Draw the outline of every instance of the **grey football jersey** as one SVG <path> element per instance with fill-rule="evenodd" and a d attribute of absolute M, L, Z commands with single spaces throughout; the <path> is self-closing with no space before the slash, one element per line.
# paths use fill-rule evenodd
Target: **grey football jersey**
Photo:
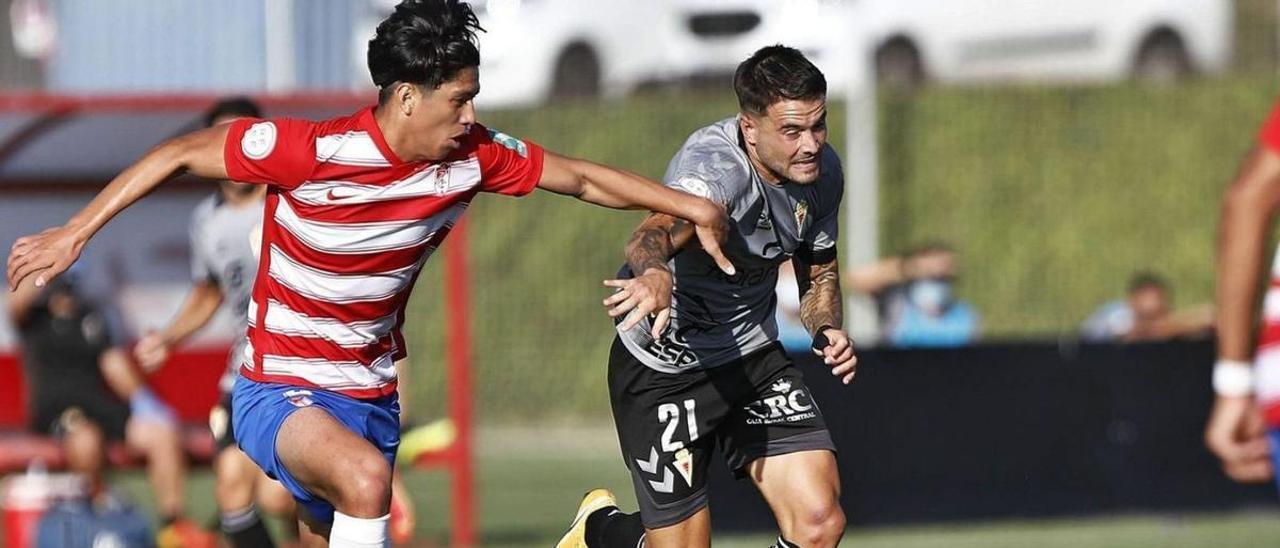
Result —
<path fill-rule="evenodd" d="M 220 194 L 216 194 L 198 204 L 194 212 L 190 228 L 192 270 L 193 282 L 216 282 L 223 295 L 223 308 L 234 320 L 234 346 L 228 357 L 228 368 L 220 382 L 220 389 L 230 391 L 242 362 L 248 324 L 248 309 L 258 262 L 251 240 L 258 232 L 263 216 L 263 203 L 232 206 L 224 202 Z"/>
<path fill-rule="evenodd" d="M 649 320 L 619 335 L 624 344 L 637 359 L 653 369 L 670 373 L 718 366 L 770 345 L 777 337 L 775 290 L 778 266 L 795 254 L 805 254 L 824 262 L 834 258 L 839 218 L 838 211 L 844 184 L 839 157 L 826 145 L 820 155 L 820 178 L 810 185 L 787 183 L 776 185 L 765 182 L 755 171 L 742 145 L 736 116 L 702 128 L 691 135 L 671 161 L 664 178 L 665 185 L 724 204 L 731 218 L 731 231 L 724 250 L 738 273 L 726 276 L 700 247 L 680 251 L 669 262 L 675 282 L 670 325 L 660 340 L 651 338 Z M 624 266 L 620 276 L 631 277 L 630 269 Z"/>

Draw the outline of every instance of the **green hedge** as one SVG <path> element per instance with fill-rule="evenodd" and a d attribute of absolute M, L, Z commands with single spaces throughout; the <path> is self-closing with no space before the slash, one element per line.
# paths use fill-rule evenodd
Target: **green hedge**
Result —
<path fill-rule="evenodd" d="M 1176 87 L 1116 86 L 1055 89 L 1037 87 L 934 89 L 909 97 L 882 97 L 880 115 L 883 249 L 896 252 L 923 240 L 946 239 L 962 253 L 961 296 L 973 302 L 982 315 L 986 334 L 993 337 L 1051 336 L 1071 332 L 1097 304 L 1121 294 L 1128 276 L 1137 269 L 1154 269 L 1169 277 L 1181 305 L 1208 300 L 1212 291 L 1213 230 L 1220 196 L 1273 100 L 1275 85 L 1270 76 L 1194 82 Z M 606 293 L 599 283 L 620 265 L 623 242 L 641 214 L 593 208 L 562 197 L 537 194 L 520 200 L 489 196 L 476 201 L 468 215 L 471 241 L 477 398 L 481 420 L 505 422 L 563 417 L 575 420 L 609 420 L 604 367 L 612 331 L 599 303 Z M 730 95 L 664 94 L 613 102 L 564 104 L 534 110 L 485 113 L 483 122 L 567 154 L 594 159 L 656 177 L 690 131 L 735 112 Z M 449 321 L 441 307 L 440 260 L 434 260 L 418 284 L 407 330 L 415 346 L 417 385 L 410 393 L 427 411 L 441 410 L 442 326 Z M 842 148 L 843 114 L 839 103 L 832 105 L 833 144 Z"/>

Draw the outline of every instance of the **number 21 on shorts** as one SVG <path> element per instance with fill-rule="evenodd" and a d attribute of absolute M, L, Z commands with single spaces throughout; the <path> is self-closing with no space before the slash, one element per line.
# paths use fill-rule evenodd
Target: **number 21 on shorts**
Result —
<path fill-rule="evenodd" d="M 674 403 L 661 403 L 657 411 L 659 423 L 665 423 L 666 426 L 661 438 L 661 444 L 663 452 L 673 452 L 683 448 L 685 443 L 672 439 L 675 433 L 681 418 L 681 407 Z M 689 435 L 689 443 L 696 441 L 699 436 L 696 417 L 696 403 L 694 399 L 687 399 L 683 401 L 684 408 L 687 412 L 685 416 Z"/>

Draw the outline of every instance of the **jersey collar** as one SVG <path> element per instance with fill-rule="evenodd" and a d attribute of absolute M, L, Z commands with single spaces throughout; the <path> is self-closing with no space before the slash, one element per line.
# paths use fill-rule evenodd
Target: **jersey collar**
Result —
<path fill-rule="evenodd" d="M 364 128 L 382 155 L 394 166 L 405 164 L 392 150 L 387 143 L 380 127 L 378 126 L 374 112 L 375 107 L 371 106 L 361 111 L 358 115 L 358 124 Z"/>

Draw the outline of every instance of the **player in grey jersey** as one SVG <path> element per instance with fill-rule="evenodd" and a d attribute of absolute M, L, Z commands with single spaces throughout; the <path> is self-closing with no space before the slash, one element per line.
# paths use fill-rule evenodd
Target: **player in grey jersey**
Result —
<path fill-rule="evenodd" d="M 272 546 L 271 539 L 254 506 L 255 499 L 265 512 L 275 515 L 292 515 L 294 502 L 283 486 L 267 477 L 236 445 L 230 430 L 230 391 L 243 358 L 250 301 L 258 262 L 255 240 L 260 239 L 266 186 L 221 180 L 217 193 L 200 203 L 194 211 L 190 227 L 193 286 L 176 315 L 164 329 L 146 334 L 135 347 L 135 355 L 143 368 L 154 369 L 166 361 L 172 349 L 207 324 L 221 307 L 233 318 L 234 347 L 228 356 L 228 367 L 219 383 L 224 398 L 210 413 L 210 426 L 217 444 L 214 466 L 216 482 L 214 497 L 220 510 L 222 531 L 236 548 Z M 218 103 L 206 114 L 206 125 L 211 126 L 247 117 L 261 117 L 258 106 L 246 99 L 228 99 Z"/>
<path fill-rule="evenodd" d="M 761 49 L 740 65 L 734 78 L 741 114 L 696 131 L 673 158 L 665 175 L 665 184 L 725 205 L 732 220 L 729 238 L 723 249 L 738 270 L 734 276 L 720 273 L 708 255 L 691 243 L 692 227 L 667 215 L 651 214 L 637 229 L 627 247 L 627 263 L 618 279 L 604 282 L 618 291 L 603 302 L 619 323 L 609 365 L 609 387 L 620 444 L 635 486 L 640 514 L 621 514 L 607 490 L 589 492 L 559 547 L 710 546 L 710 519 L 707 507 L 706 470 L 716 444 L 737 476 L 751 478 L 773 510 L 781 531 L 777 546 L 825 547 L 837 544 L 844 531 L 834 446 L 801 375 L 777 344 L 775 288 L 779 264 L 793 259 L 801 295 L 801 320 L 815 338 L 815 350 L 846 384 L 852 381 L 856 364 L 850 340 L 842 329 L 842 302 L 836 256 L 838 212 L 844 181 L 839 159 L 827 144 L 824 76 L 799 51 L 779 45 Z"/>

